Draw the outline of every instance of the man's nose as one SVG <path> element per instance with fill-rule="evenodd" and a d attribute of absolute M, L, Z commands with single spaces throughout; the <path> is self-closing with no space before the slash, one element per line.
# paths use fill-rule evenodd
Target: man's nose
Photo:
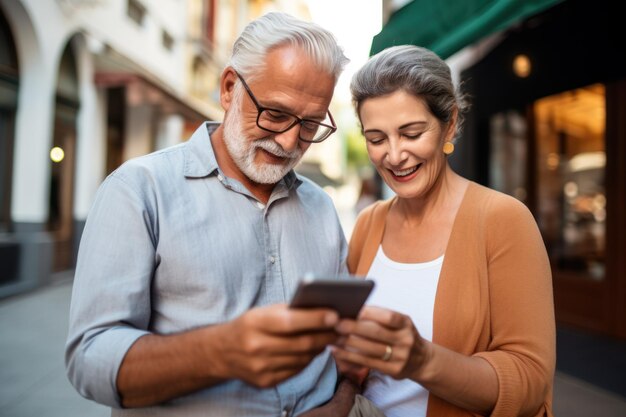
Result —
<path fill-rule="evenodd" d="M 277 134 L 274 138 L 275 142 L 276 142 L 287 152 L 291 152 L 295 150 L 299 145 L 299 139 L 300 125 L 298 122 L 287 131 Z"/>

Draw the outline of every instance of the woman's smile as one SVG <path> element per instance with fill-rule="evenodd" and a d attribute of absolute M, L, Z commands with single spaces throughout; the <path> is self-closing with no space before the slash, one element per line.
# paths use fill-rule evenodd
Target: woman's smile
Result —
<path fill-rule="evenodd" d="M 409 168 L 399 170 L 389 169 L 388 170 L 391 174 L 392 178 L 396 181 L 401 182 L 407 182 L 411 180 L 416 177 L 420 167 L 423 165 L 421 163 L 417 165 Z"/>

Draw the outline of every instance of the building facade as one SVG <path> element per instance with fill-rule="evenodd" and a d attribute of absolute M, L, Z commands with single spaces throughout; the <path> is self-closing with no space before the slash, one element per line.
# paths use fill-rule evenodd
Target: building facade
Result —
<path fill-rule="evenodd" d="M 218 107 L 210 101 L 216 96 L 209 89 L 193 87 L 217 79 L 220 73 L 208 74 L 193 69 L 203 49 L 209 51 L 208 62 L 212 64 L 211 37 L 219 30 L 211 14 L 215 12 L 216 0 L 176 0 L 0 0 L 0 266 L 0 298 L 47 283 L 52 273 L 73 268 L 80 234 L 96 190 L 104 177 L 125 160 L 182 141 L 201 121 L 222 117 Z"/>

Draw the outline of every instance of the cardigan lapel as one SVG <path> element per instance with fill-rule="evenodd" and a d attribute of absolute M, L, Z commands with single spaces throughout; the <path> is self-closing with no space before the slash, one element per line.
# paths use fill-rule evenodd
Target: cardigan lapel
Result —
<path fill-rule="evenodd" d="M 372 222 L 369 230 L 366 236 L 365 240 L 356 270 L 357 275 L 365 276 L 368 272 L 375 257 L 383 237 L 387 215 L 392 204 L 396 197 L 381 202 L 375 206 L 372 215 Z"/>
<path fill-rule="evenodd" d="M 466 253 L 472 250 L 471 245 L 476 242 L 472 232 L 473 223 L 470 209 L 474 184 L 470 182 L 457 212 L 446 248 L 436 293 L 433 316 L 433 342 L 459 352 L 470 353 L 464 351 L 469 348 L 468 343 L 473 344 L 462 336 L 467 333 L 466 320 L 474 315 L 472 309 L 474 304 L 470 300 L 474 295 L 470 283 L 472 276 L 472 260 Z"/>

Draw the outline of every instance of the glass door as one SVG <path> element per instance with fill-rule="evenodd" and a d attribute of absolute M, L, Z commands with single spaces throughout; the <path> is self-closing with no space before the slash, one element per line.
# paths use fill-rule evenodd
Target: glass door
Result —
<path fill-rule="evenodd" d="M 536 189 L 537 219 L 544 238 L 555 273 L 573 279 L 600 281 L 605 280 L 606 260 L 606 201 L 605 180 L 606 154 L 605 137 L 606 115 L 604 85 L 598 84 L 540 99 L 534 103 L 536 146 Z"/>

